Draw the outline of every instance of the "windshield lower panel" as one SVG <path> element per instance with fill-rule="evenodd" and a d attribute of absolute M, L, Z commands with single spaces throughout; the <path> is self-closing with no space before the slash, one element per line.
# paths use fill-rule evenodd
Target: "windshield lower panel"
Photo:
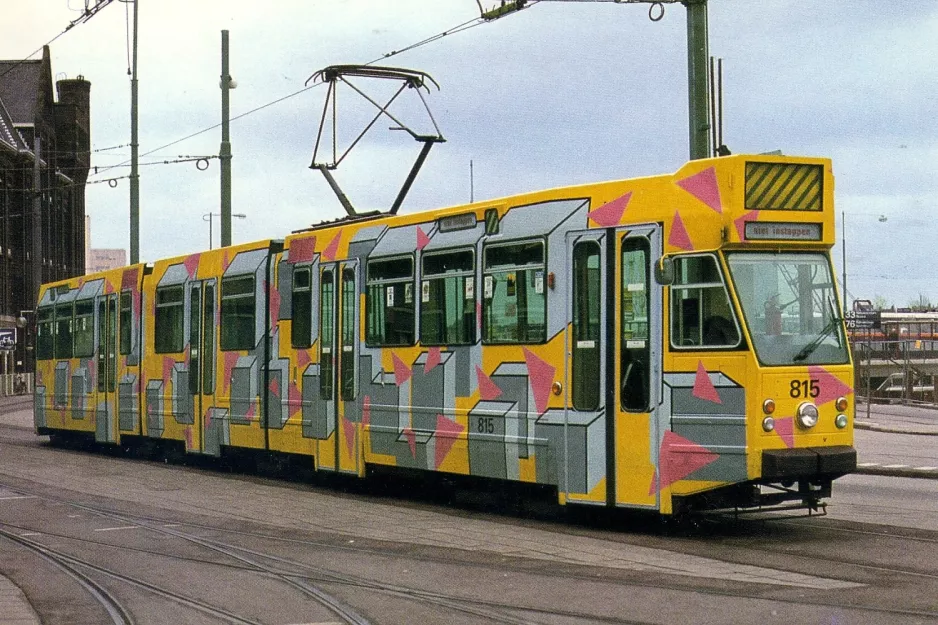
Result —
<path fill-rule="evenodd" d="M 837 303 L 830 264 L 826 255 L 817 253 L 738 252 L 726 255 L 729 269 L 757 357 L 762 364 L 774 366 L 795 365 L 844 364 L 849 362 L 849 354 Z"/>

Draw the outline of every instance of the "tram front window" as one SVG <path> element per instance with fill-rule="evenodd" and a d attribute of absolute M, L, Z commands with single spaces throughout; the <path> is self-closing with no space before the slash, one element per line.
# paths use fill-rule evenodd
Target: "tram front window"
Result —
<path fill-rule="evenodd" d="M 825 255 L 816 253 L 774 253 L 740 252 L 726 255 L 729 268 L 757 356 L 762 363 L 768 365 L 793 365 L 836 364 L 847 363 L 849 359 L 846 340 L 835 295 L 833 279 L 829 261 Z"/>

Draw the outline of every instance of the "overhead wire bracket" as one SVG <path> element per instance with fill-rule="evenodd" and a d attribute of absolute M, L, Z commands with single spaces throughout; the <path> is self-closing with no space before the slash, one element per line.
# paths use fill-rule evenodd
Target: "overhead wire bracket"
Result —
<path fill-rule="evenodd" d="M 433 78 L 424 72 L 402 68 L 365 65 L 332 65 L 316 72 L 306 81 L 307 86 L 311 83 L 329 83 L 313 153 L 311 168 L 320 171 L 350 217 L 359 215 L 331 173 L 344 159 L 381 117 L 385 116 L 396 124 L 390 130 L 403 130 L 423 146 L 389 211 L 392 215 L 397 213 L 433 145 L 445 141 L 424 97 L 422 90 L 430 91 L 428 83 L 439 89 L 439 85 Z M 375 107 L 378 111 L 340 156 L 337 144 L 336 90 L 339 82 L 345 84 Z M 393 115 L 388 109 L 406 89 L 412 89 L 418 94 L 436 134 L 419 134 Z M 348 80 L 350 77 L 370 79 L 396 80 L 401 83 L 396 92 L 382 105 Z M 320 149 L 331 105 L 332 146 L 331 159 L 320 160 Z"/>

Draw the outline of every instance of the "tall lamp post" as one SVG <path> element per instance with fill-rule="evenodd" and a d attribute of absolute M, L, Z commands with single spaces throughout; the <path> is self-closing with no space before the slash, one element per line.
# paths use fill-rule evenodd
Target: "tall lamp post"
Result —
<path fill-rule="evenodd" d="M 847 274 L 846 251 L 846 232 L 845 211 L 842 211 L 841 232 L 842 254 L 842 304 L 845 311 L 848 310 L 847 293 Z M 879 214 L 877 218 L 880 223 L 888 222 L 888 217 L 884 214 Z"/>
<path fill-rule="evenodd" d="M 202 220 L 209 223 L 209 250 L 213 249 L 213 225 L 212 223 L 215 216 L 221 216 L 221 213 L 210 212 L 202 215 Z M 232 218 L 244 219 L 248 216 L 243 213 L 236 213 L 231 215 Z"/>

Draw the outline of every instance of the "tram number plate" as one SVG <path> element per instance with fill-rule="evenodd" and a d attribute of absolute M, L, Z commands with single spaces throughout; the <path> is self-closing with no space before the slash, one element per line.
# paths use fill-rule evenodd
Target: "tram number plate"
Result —
<path fill-rule="evenodd" d="M 477 424 L 477 432 L 481 433 L 492 434 L 495 432 L 495 428 L 494 417 L 478 417 Z"/>
<path fill-rule="evenodd" d="M 817 379 L 803 379 L 801 380 L 795 379 L 790 381 L 790 396 L 794 398 L 807 397 L 816 398 L 820 395 L 819 380 Z"/>

